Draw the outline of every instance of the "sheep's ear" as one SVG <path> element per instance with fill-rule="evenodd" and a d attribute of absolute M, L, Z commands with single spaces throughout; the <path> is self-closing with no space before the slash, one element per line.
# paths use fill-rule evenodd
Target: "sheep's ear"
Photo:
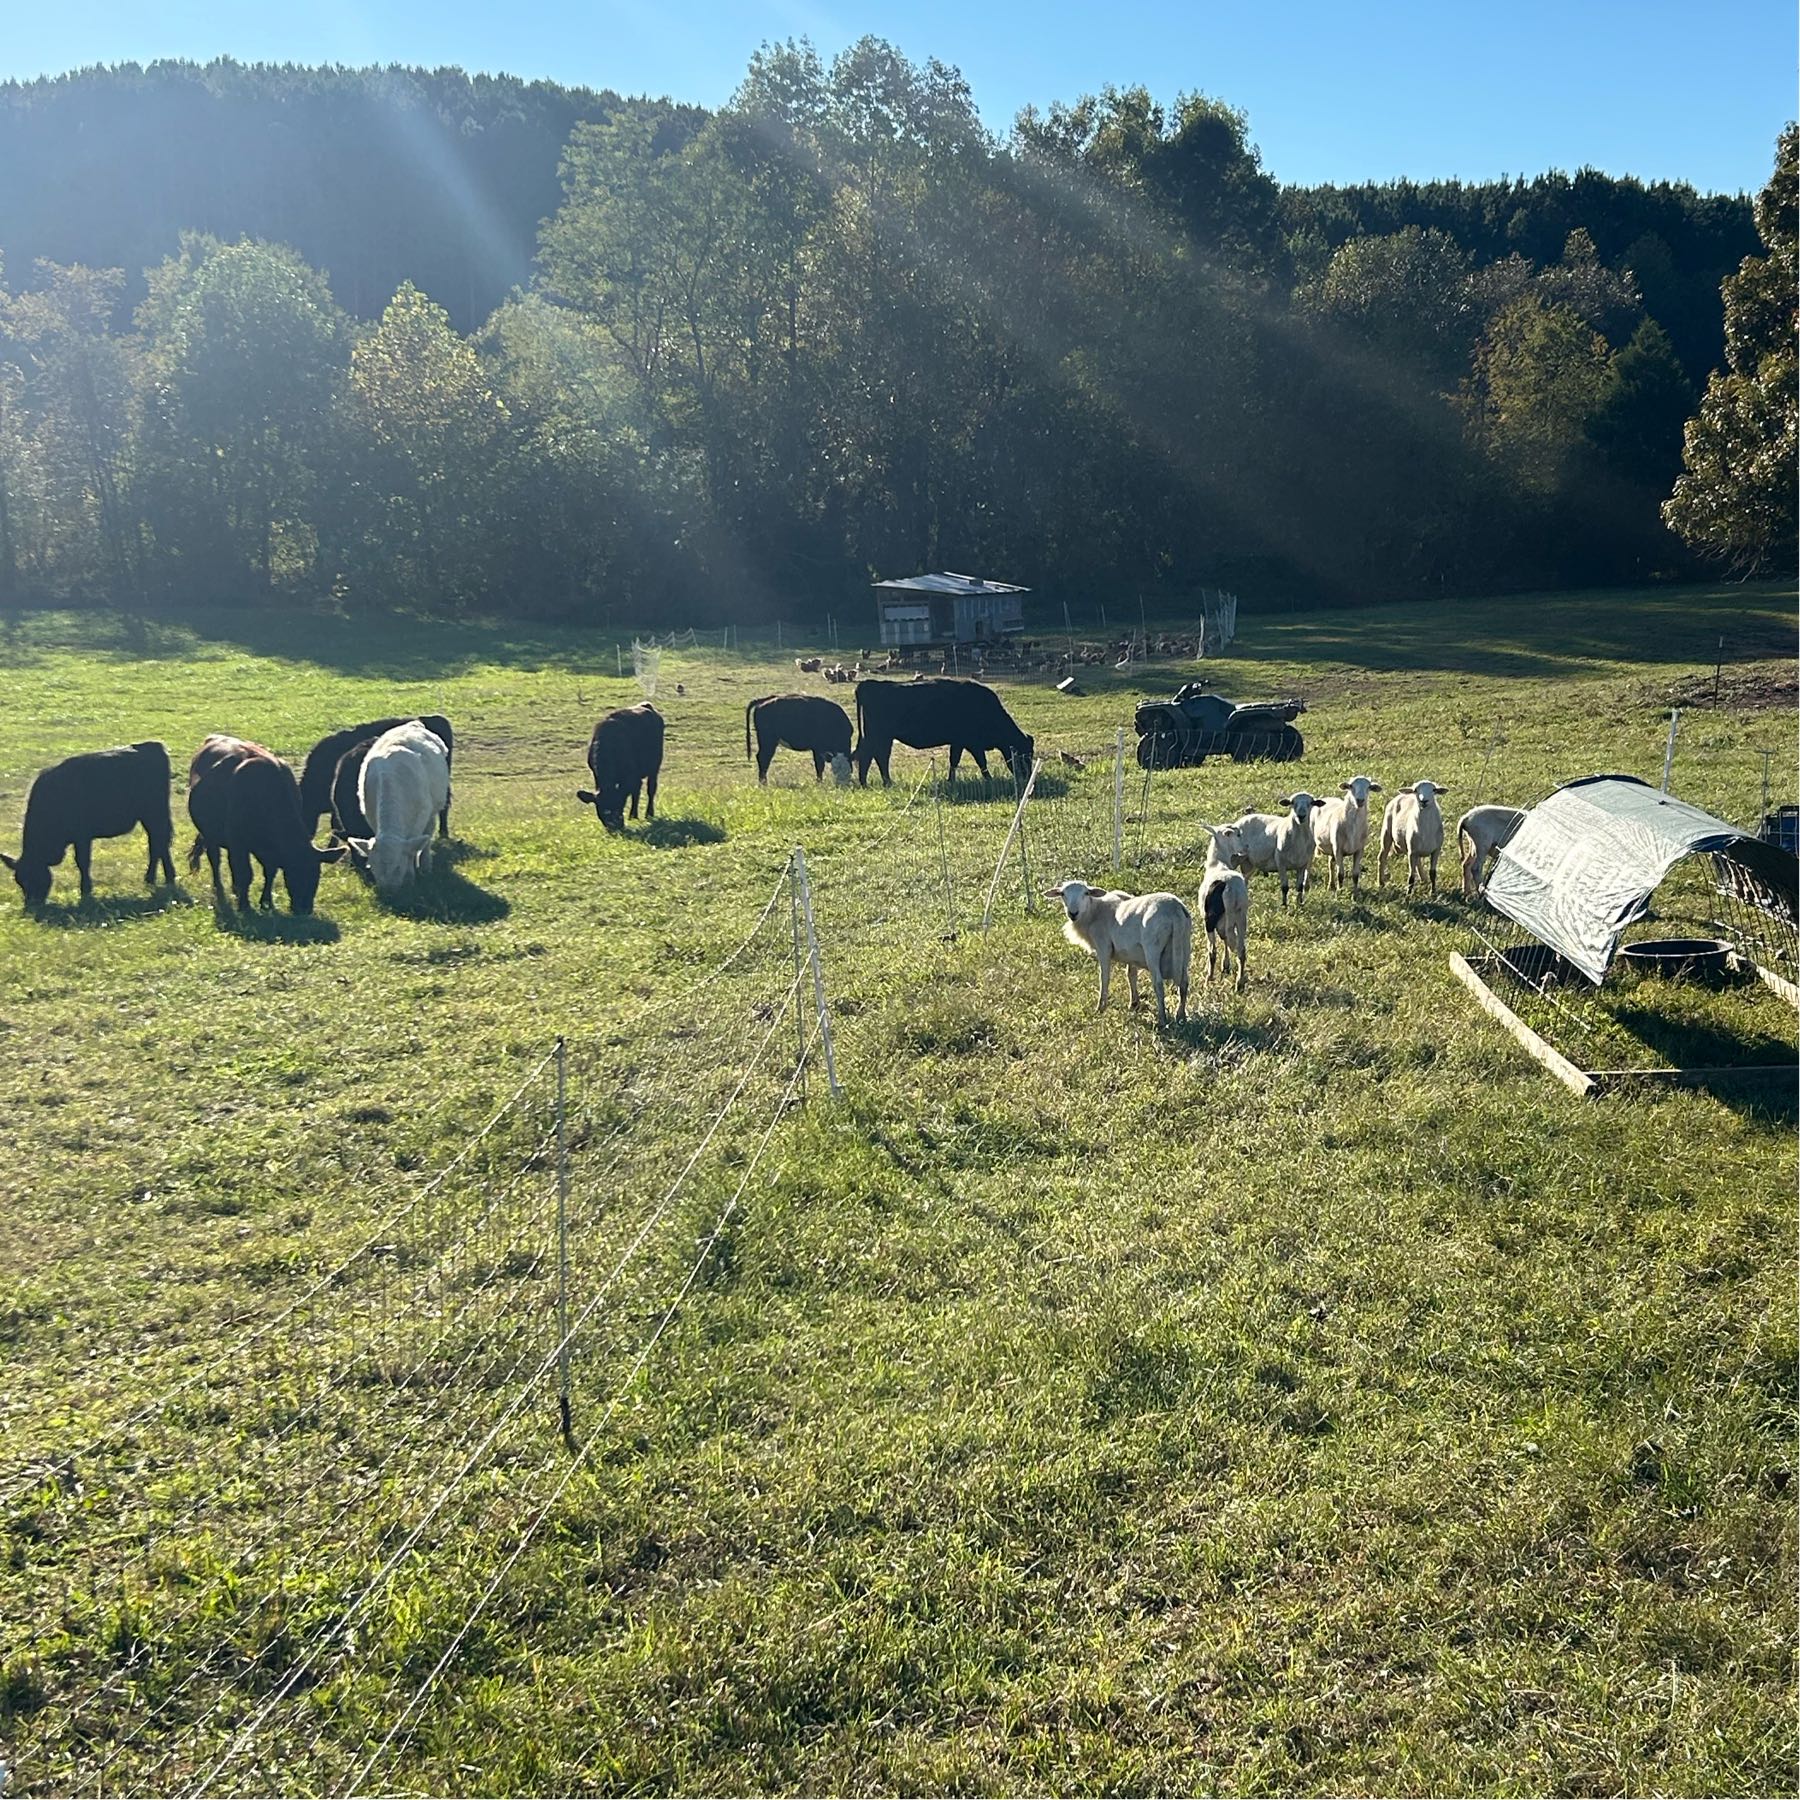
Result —
<path fill-rule="evenodd" d="M 1280 806 L 1285 807 L 1291 806 L 1293 802 L 1293 797 L 1286 795 L 1278 795 L 1276 803 Z"/>
<path fill-rule="evenodd" d="M 1369 783 L 1370 791 L 1378 793 L 1385 791 L 1381 783 L 1371 780 Z"/>
<path fill-rule="evenodd" d="M 1448 787 L 1443 784 L 1437 783 L 1433 783 L 1435 791 L 1438 795 L 1446 795 L 1449 791 Z"/>
<path fill-rule="evenodd" d="M 1352 783 L 1348 780 L 1340 782 L 1340 790 L 1346 792 L 1350 790 Z"/>

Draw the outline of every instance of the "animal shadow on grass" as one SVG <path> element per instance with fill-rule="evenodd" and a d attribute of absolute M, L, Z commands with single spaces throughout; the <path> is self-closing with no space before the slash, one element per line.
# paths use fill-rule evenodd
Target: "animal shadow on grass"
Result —
<path fill-rule="evenodd" d="M 1617 1023 L 1677 1067 L 1715 1069 L 1721 1073 L 1708 1079 L 1707 1091 L 1735 1111 L 1751 1112 L 1783 1122 L 1800 1118 L 1800 1063 L 1793 1043 L 1761 1030 L 1741 1035 L 1715 1025 L 1673 1018 L 1645 1004 L 1617 1004 L 1613 1014 Z M 1785 1072 L 1772 1077 L 1733 1074 L 1736 1068 L 1777 1067 Z"/>
<path fill-rule="evenodd" d="M 728 834 L 722 826 L 700 819 L 659 817 L 646 823 L 639 829 L 628 826 L 624 835 L 658 849 L 683 848 L 698 844 L 715 844 L 725 841 Z"/>
<path fill-rule="evenodd" d="M 150 893 L 106 895 L 72 902 L 50 900 L 29 914 L 47 927 L 64 930 L 97 930 L 157 916 L 173 908 L 194 903 L 191 896 L 178 885 L 160 887 Z"/>
<path fill-rule="evenodd" d="M 241 912 L 226 898 L 214 897 L 214 918 L 219 929 L 246 941 L 295 944 L 329 944 L 337 942 L 341 935 L 338 925 L 331 918 L 319 914 L 297 915 L 284 911 L 254 909 Z"/>
<path fill-rule="evenodd" d="M 1190 990 L 1188 1017 L 1184 1020 L 1171 1019 L 1163 1034 L 1186 1051 L 1219 1054 L 1229 1051 L 1234 1055 L 1279 1052 L 1290 1037 L 1287 1027 L 1278 1019 L 1256 1024 L 1225 1016 L 1209 1007 L 1205 997 L 1205 984 L 1203 979 Z M 1149 1021 L 1154 1028 L 1154 1006 L 1147 1001 Z"/>
<path fill-rule="evenodd" d="M 440 852 L 431 869 L 391 895 L 377 895 L 378 904 L 390 914 L 423 922 L 468 925 L 493 924 L 509 915 L 512 907 L 506 899 L 468 880 Z"/>

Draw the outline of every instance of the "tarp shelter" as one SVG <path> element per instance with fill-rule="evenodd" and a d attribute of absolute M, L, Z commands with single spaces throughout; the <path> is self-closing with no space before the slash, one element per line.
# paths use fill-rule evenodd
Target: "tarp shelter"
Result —
<path fill-rule="evenodd" d="M 931 646 L 983 642 L 1024 632 L 1022 597 L 1030 589 L 946 571 L 875 583 L 881 644 L 886 647 Z"/>
<path fill-rule="evenodd" d="M 1711 853 L 1741 870 L 1755 888 L 1793 917 L 1796 863 L 1793 854 L 1761 842 L 1731 824 L 1627 775 L 1602 775 L 1568 783 L 1530 811 L 1513 837 L 1500 851 L 1485 892 L 1490 905 L 1556 951 L 1597 986 L 1603 979 L 1627 927 L 1645 915 L 1651 896 L 1675 863 L 1694 853 Z"/>

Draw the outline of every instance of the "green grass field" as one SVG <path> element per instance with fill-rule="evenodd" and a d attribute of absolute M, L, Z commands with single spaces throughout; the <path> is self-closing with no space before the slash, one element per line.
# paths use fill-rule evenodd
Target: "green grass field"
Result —
<path fill-rule="evenodd" d="M 1253 888 L 1248 992 L 1200 985 L 1189 1024 L 1162 1034 L 1122 1005 L 1096 1019 L 1094 970 L 1006 870 L 991 931 L 974 928 L 1011 811 L 971 782 L 939 806 L 902 750 L 892 792 L 821 789 L 789 753 L 761 791 L 741 752 L 745 701 L 796 683 L 792 647 L 664 654 L 658 699 L 671 730 L 657 825 L 610 838 L 573 798 L 593 717 L 631 697 L 610 637 L 399 622 L 50 616 L 0 630 L 0 814 L 11 832 L 35 769 L 74 750 L 159 735 L 179 767 L 209 729 L 242 732 L 297 758 L 325 729 L 412 707 L 457 725 L 453 854 L 400 904 L 327 870 L 316 918 L 217 916 L 199 875 L 172 896 L 143 889 L 141 837 L 96 846 L 97 904 L 81 908 L 65 866 L 43 919 L 0 904 L 0 1210 L 10 1241 L 0 1305 L 0 1746 L 16 1791 L 1765 1793 L 1794 1792 L 1794 1096 L 1632 1091 L 1578 1102 L 1481 1016 L 1446 968 L 1478 923 L 1457 892 L 1314 894 L 1300 912 Z M 1795 793 L 1792 595 L 1724 586 L 1253 618 L 1215 674 L 1228 694 L 1304 694 L 1305 761 L 1128 776 L 1129 851 L 1146 885 L 1195 886 L 1205 821 L 1358 772 L 1529 805 L 1561 780 L 1606 769 L 1659 777 L 1670 703 L 1684 707 L 1673 790 L 1742 823 Z M 564 1445 L 541 1365 L 557 1334 L 546 1052 L 570 1040 L 574 1444 Z M 1105 875 L 1105 767 L 1053 764 L 1026 826 L 1031 883 Z M 1061 697 L 1046 678 L 997 684 L 1042 751 L 1104 749 L 1136 700 L 1192 673 L 1156 665 Z M 797 1098 L 787 855 L 806 849 L 844 1097 L 827 1097 L 816 1047 Z M 1793 1012 L 1758 989 L 1635 1001 L 1794 1052 Z"/>

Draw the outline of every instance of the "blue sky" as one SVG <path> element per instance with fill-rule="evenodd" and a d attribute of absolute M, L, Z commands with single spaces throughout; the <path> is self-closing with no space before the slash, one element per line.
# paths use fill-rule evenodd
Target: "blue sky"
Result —
<path fill-rule="evenodd" d="M 1107 82 L 1147 84 L 1162 99 L 1196 88 L 1245 109 L 1269 170 L 1290 183 L 1443 176 L 1477 179 L 1591 165 L 1611 173 L 1686 180 L 1704 190 L 1756 189 L 1768 176 L 1777 130 L 1796 111 L 1796 11 L 1793 0 L 1485 0 L 1266 1 L 1122 0 L 1108 6 L 1064 0 L 684 0 L 254 0 L 71 0 L 49 5 L 0 0 L 0 76 L 29 77 L 99 62 L 229 54 L 244 60 L 441 63 L 716 104 L 727 97 L 759 42 L 806 35 L 828 56 L 865 32 L 888 38 L 914 60 L 934 56 L 961 68 L 989 125 L 1003 130 L 1021 105 L 1070 98 Z"/>

